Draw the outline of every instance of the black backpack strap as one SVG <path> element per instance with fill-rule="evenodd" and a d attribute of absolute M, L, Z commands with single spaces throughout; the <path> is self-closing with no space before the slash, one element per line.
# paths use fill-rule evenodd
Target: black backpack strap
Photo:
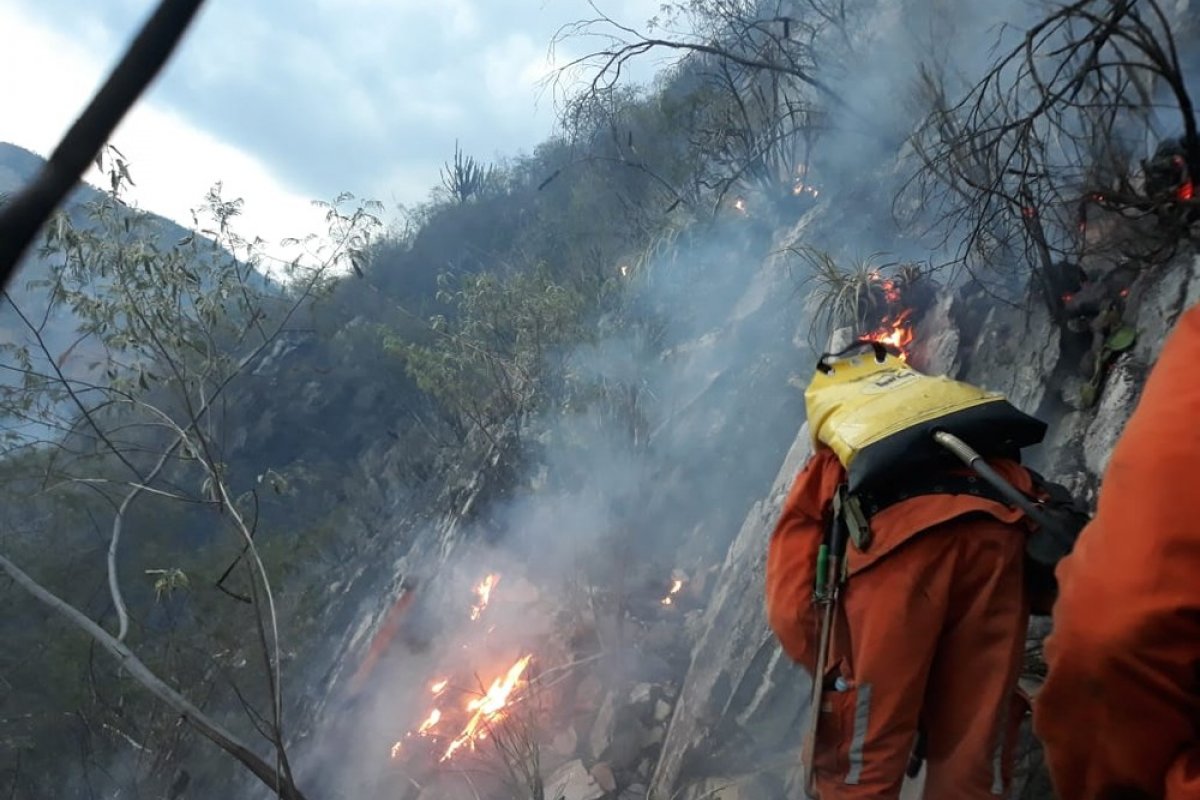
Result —
<path fill-rule="evenodd" d="M 1010 505 L 1000 492 L 975 474 L 963 474 L 947 472 L 931 476 L 924 474 L 917 477 L 874 486 L 856 491 L 864 514 L 869 519 L 892 505 L 914 497 L 933 494 L 968 495 L 994 501 L 1006 506 Z"/>

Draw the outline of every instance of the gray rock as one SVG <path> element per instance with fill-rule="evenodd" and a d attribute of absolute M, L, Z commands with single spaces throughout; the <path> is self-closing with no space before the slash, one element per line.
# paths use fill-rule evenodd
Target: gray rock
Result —
<path fill-rule="evenodd" d="M 1200 302 L 1200 255 L 1193 257 L 1190 272 L 1188 285 L 1185 293 L 1183 305 L 1183 311 Z"/>
<path fill-rule="evenodd" d="M 584 766 L 582 761 L 576 760 L 565 765 L 554 772 L 545 782 L 546 798 L 556 800 L 600 800 L 605 794 L 605 790 L 600 787 L 593 776 Z"/>
<path fill-rule="evenodd" d="M 954 375 L 958 370 L 957 356 L 960 344 L 960 334 L 951 316 L 951 310 L 954 300 L 954 294 L 946 291 L 924 317 L 914 334 L 914 343 L 912 349 L 912 365 L 922 372 L 935 375 Z"/>
<path fill-rule="evenodd" d="M 648 734 L 644 739 L 644 746 L 651 746 L 661 744 L 665 739 L 665 734 L 666 732 L 664 727 L 655 727 L 650 729 Z"/>
<path fill-rule="evenodd" d="M 1136 294 L 1131 296 L 1131 305 L 1135 306 L 1136 312 L 1133 319 L 1125 319 L 1136 327 L 1138 338 L 1133 350 L 1137 360 L 1144 364 L 1151 364 L 1155 360 L 1163 342 L 1183 309 L 1186 299 L 1189 295 L 1190 269 L 1195 259 L 1189 256 L 1186 261 L 1182 259 L 1173 263 L 1153 276 L 1153 282 L 1139 286 Z"/>
<path fill-rule="evenodd" d="M 612 740 L 615 715 L 615 699 L 613 693 L 608 693 L 595 719 L 588 739 L 589 747 L 589 753 L 593 759 L 600 759 Z"/>
<path fill-rule="evenodd" d="M 1113 448 L 1132 412 L 1140 395 L 1143 377 L 1130 356 L 1124 356 L 1112 367 L 1106 379 L 1104 390 L 1084 439 L 1084 457 L 1087 468 L 1093 475 L 1101 476 L 1106 468 Z"/>
<path fill-rule="evenodd" d="M 631 704 L 638 705 L 643 705 L 651 703 L 653 698 L 654 688 L 650 683 L 641 683 L 634 686 L 630 693 L 629 698 Z"/>
<path fill-rule="evenodd" d="M 1042 304 L 1037 304 L 1027 311 L 1006 306 L 994 306 L 990 310 L 970 354 L 963 380 L 1004 394 L 1014 406 L 1028 413 L 1037 413 L 1046 392 L 1045 378 L 1053 374 L 1060 358 L 1061 348 L 1061 333 Z"/>

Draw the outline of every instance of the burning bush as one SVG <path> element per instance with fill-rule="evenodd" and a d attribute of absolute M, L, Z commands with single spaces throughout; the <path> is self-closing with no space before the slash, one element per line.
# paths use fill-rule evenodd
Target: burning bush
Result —
<path fill-rule="evenodd" d="M 811 270 L 800 286 L 807 289 L 806 303 L 814 314 L 810 337 L 813 342 L 824 342 L 836 328 L 851 327 L 858 336 L 882 342 L 900 351 L 904 355 L 913 338 L 913 330 L 936 297 L 937 285 L 918 265 L 910 263 L 873 264 L 870 257 L 844 269 L 827 253 L 810 247 L 790 251 L 802 258 Z"/>

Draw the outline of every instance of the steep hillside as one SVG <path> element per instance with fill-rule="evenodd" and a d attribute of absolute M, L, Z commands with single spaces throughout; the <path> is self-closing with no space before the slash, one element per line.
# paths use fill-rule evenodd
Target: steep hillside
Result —
<path fill-rule="evenodd" d="M 125 582 L 132 649 L 199 707 L 293 777 L 310 800 L 783 800 L 799 794 L 798 743 L 808 712 L 809 678 L 783 655 L 763 619 L 763 556 L 783 495 L 809 450 L 802 391 L 831 336 L 868 335 L 898 346 L 917 367 L 991 387 L 1050 424 L 1049 440 L 1028 454 L 1034 466 L 1091 500 L 1109 453 L 1174 318 L 1200 298 L 1190 146 L 1170 144 L 1179 117 L 1093 113 L 1100 101 L 1053 107 L 1052 119 L 1010 119 L 1012 136 L 989 136 L 982 119 L 1017 117 L 1036 105 L 1007 99 L 1148 85 L 1170 112 L 1174 86 L 1088 72 L 1128 67 L 1040 41 L 1046 59 L 1075 57 L 1056 91 L 1018 67 L 999 69 L 1005 91 L 988 94 L 996 31 L 1014 38 L 1052 9 L 1037 3 L 956 4 L 927 0 L 861 0 L 832 13 L 825 4 L 686 3 L 670 15 L 678 60 L 652 87 L 628 87 L 611 52 L 570 105 L 563 131 L 528 154 L 494 165 L 447 163 L 445 184 L 386 236 L 366 209 L 329 211 L 354 243 L 353 271 L 308 293 L 201 292 L 226 261 L 199 276 L 147 243 L 185 237 L 165 222 L 145 240 L 114 233 L 147 267 L 118 273 L 119 288 L 179 314 L 188 331 L 166 345 L 124 305 L 109 324 L 156 354 L 145 383 L 126 381 L 98 432 L 120 434 L 118 446 L 77 435 L 0 460 L 0 485 L 15 502 L 0 503 L 0 547 L 110 631 L 121 625 L 112 583 Z M 14 587 L 0 677 L 29 689 L 1 697 L 0 768 L 16 796 L 265 797 L 272 793 L 179 720 Z M 1048 796 L 1033 745 L 1022 759 L 1022 797 Z M 53 317 L 51 354 L 70 352 L 71 317 Z M 27 176 L 36 160 L 9 148 L 0 176 Z M 156 293 L 159 277 L 191 292 L 192 306 Z M 75 735 L 81 754 L 64 762 L 51 745 Z M 1177 25 L 1180 45 L 1194 46 L 1183 3 Z M 595 19 L 610 43 L 637 36 Z M 1096 149 L 1063 146 L 1082 127 Z M 1148 95 L 1129 94 L 1113 109 L 1141 108 Z M 86 254 L 119 265 L 96 240 Z M 35 286 L 17 305 L 46 306 Z M 1030 627 L 1033 654 L 1046 625 Z"/>

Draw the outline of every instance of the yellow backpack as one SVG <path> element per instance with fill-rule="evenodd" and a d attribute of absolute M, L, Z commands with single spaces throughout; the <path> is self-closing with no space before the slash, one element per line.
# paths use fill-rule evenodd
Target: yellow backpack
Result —
<path fill-rule="evenodd" d="M 933 441 L 933 433 L 940 429 L 958 436 L 985 456 L 1016 456 L 1021 448 L 1039 443 L 1047 432 L 1045 423 L 1016 409 L 1000 394 L 942 376 L 931 376 L 918 372 L 880 343 L 860 339 L 841 352 L 821 355 L 805 396 L 808 423 L 814 440 L 831 448 L 848 472 L 848 491 L 854 491 L 898 469 L 909 470 L 948 460 L 946 452 Z"/>

